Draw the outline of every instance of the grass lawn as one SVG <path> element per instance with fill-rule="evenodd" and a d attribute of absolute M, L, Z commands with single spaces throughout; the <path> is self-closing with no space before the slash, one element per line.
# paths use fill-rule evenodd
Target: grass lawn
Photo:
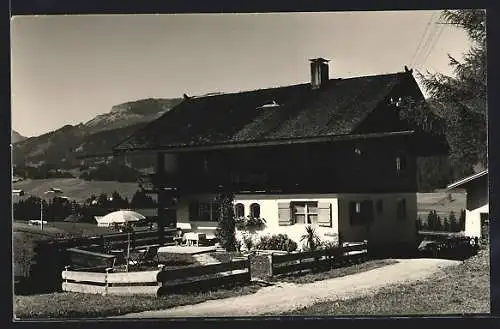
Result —
<path fill-rule="evenodd" d="M 385 260 L 371 260 L 361 263 L 343 267 L 335 268 L 330 270 L 319 272 L 312 272 L 301 274 L 300 273 L 273 278 L 272 281 L 288 282 L 297 284 L 310 283 L 317 281 L 341 277 L 367 271 L 389 265 L 397 263 L 397 261 L 389 259 Z"/>
<path fill-rule="evenodd" d="M 489 278 L 489 253 L 487 249 L 483 249 L 475 256 L 456 266 L 445 268 L 443 272 L 436 274 L 425 281 L 404 285 L 399 285 L 383 288 L 373 295 L 341 301 L 323 302 L 282 315 L 301 316 L 386 315 L 446 314 L 486 313 L 490 313 Z"/>
<path fill-rule="evenodd" d="M 206 292 L 193 293 L 187 294 L 174 294 L 157 298 L 153 297 L 133 296 L 129 297 L 115 296 L 107 296 L 73 293 L 57 293 L 29 296 L 14 296 L 14 312 L 16 317 L 21 319 L 32 318 L 40 319 L 45 318 L 92 318 L 112 316 L 135 312 L 163 309 L 190 304 L 200 303 L 208 300 L 226 298 L 255 293 L 262 286 L 252 283 L 245 286 L 228 287 Z"/>

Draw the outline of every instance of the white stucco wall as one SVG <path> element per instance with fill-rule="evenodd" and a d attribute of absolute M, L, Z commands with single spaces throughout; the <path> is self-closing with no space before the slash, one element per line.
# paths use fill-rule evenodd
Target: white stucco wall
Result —
<path fill-rule="evenodd" d="M 261 231 L 256 232 L 255 238 L 263 234 L 286 234 L 300 245 L 300 238 L 305 232 L 306 224 L 297 224 L 280 227 L 278 219 L 278 203 L 297 201 L 314 201 L 330 203 L 332 208 L 332 227 L 326 227 L 316 226 L 316 232 L 323 241 L 335 241 L 338 237 L 325 236 L 325 234 L 332 235 L 341 234 L 344 241 L 361 241 L 365 239 L 378 244 L 391 243 L 414 243 L 416 239 L 416 226 L 417 206 L 415 193 L 406 193 L 402 194 L 310 194 L 288 195 L 261 195 L 241 194 L 235 195 L 235 203 L 243 203 L 245 210 L 245 216 L 249 215 L 251 203 L 256 203 L 260 204 L 260 216 L 266 220 L 266 227 Z M 217 226 L 217 222 L 203 222 L 189 221 L 189 201 L 194 199 L 207 200 L 215 197 L 215 195 L 195 195 L 181 199 L 177 206 L 177 223 L 190 223 L 193 230 L 205 232 L 208 236 L 213 235 Z M 373 200 L 374 204 L 374 220 L 369 226 L 351 226 L 349 218 L 349 201 Z M 405 198 L 407 208 L 407 218 L 403 220 L 396 219 L 397 198 Z M 382 212 L 377 212 L 376 204 L 377 200 L 382 200 L 383 204 Z M 241 238 L 240 232 L 237 232 L 237 237 Z"/>
<path fill-rule="evenodd" d="M 417 233 L 416 225 L 417 213 L 417 200 L 416 193 L 404 193 L 392 194 L 341 194 L 339 197 L 339 224 L 340 230 L 343 240 L 348 241 L 361 241 L 365 239 L 374 244 L 405 243 L 416 243 Z M 374 220 L 368 225 L 359 226 L 357 225 L 350 225 L 349 206 L 350 201 L 370 200 L 374 203 Z M 397 219 L 397 203 L 400 198 L 406 199 L 406 219 L 403 220 Z M 378 213 L 377 206 L 377 202 L 382 199 L 382 211 Z"/>
<path fill-rule="evenodd" d="M 481 238 L 481 213 L 489 213 L 489 203 L 477 208 L 470 210 L 466 209 L 465 235 L 471 237 L 476 237 Z"/>
<path fill-rule="evenodd" d="M 301 202 L 314 201 L 327 203 L 331 203 L 332 227 L 315 226 L 316 232 L 322 241 L 333 241 L 337 238 L 325 235 L 326 234 L 331 235 L 338 234 L 338 196 L 335 194 L 320 194 L 316 195 L 311 194 L 307 195 L 235 195 L 235 203 L 242 203 L 245 208 L 245 217 L 250 213 L 250 204 L 255 203 L 260 204 L 261 218 L 266 219 L 266 226 L 262 231 L 256 232 L 256 238 L 261 235 L 268 234 L 272 235 L 281 233 L 286 234 L 293 240 L 298 243 L 299 247 L 302 245 L 300 238 L 305 232 L 307 224 L 296 224 L 285 226 L 280 226 L 278 220 L 278 203 Z M 237 238 L 241 238 L 240 233 L 237 231 Z"/>

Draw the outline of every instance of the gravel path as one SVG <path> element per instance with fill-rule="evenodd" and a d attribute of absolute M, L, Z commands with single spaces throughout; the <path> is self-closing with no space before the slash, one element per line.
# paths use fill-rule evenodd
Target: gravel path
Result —
<path fill-rule="evenodd" d="M 425 278 L 439 271 L 444 267 L 462 263 L 458 261 L 435 259 L 402 259 L 397 263 L 368 271 L 343 277 L 303 284 L 281 283 L 268 287 L 263 288 L 254 294 L 203 302 L 198 304 L 182 306 L 164 310 L 142 312 L 123 315 L 117 318 L 154 318 L 177 317 L 216 317 L 239 316 L 252 316 L 268 314 L 277 315 L 281 313 L 308 306 L 323 301 L 345 299 L 366 295 L 372 293 L 381 288 L 388 285 L 414 282 Z"/>

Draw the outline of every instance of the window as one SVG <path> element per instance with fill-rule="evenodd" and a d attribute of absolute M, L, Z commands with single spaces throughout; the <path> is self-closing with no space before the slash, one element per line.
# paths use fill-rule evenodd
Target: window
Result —
<path fill-rule="evenodd" d="M 378 213 L 382 213 L 383 211 L 383 202 L 382 200 L 378 200 L 377 203 L 377 211 Z"/>
<path fill-rule="evenodd" d="M 260 218 L 260 205 L 256 203 L 252 203 L 250 206 L 250 216 L 254 218 Z"/>
<path fill-rule="evenodd" d="M 361 206 L 360 202 L 354 202 L 354 201 L 349 203 L 349 212 L 350 224 L 353 225 L 360 223 L 360 220 Z"/>
<path fill-rule="evenodd" d="M 407 215 L 406 204 L 406 200 L 404 199 L 399 199 L 397 202 L 397 218 L 398 220 L 402 220 L 406 219 Z"/>
<path fill-rule="evenodd" d="M 241 203 L 237 203 L 235 206 L 235 214 L 236 218 L 243 217 L 244 217 L 244 205 Z"/>
<path fill-rule="evenodd" d="M 401 171 L 405 170 L 406 166 L 406 160 L 404 156 L 401 155 L 396 157 L 396 169 L 398 173 Z"/>
<path fill-rule="evenodd" d="M 364 225 L 369 223 L 373 221 L 373 202 L 370 200 L 365 200 L 363 201 L 353 201 L 349 203 L 349 207 L 350 223 L 352 225 Z"/>
<path fill-rule="evenodd" d="M 317 224 L 318 218 L 318 202 L 293 202 L 292 207 L 294 222 L 298 224 Z"/>
<path fill-rule="evenodd" d="M 192 201 L 189 206 L 189 216 L 191 221 L 206 221 L 217 222 L 219 218 L 219 205 L 212 201 Z"/>

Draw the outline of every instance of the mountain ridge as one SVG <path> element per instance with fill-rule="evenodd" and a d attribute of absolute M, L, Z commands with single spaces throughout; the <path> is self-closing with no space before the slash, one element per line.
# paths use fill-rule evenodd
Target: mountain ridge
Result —
<path fill-rule="evenodd" d="M 11 133 L 11 143 L 14 144 L 24 140 L 28 138 L 28 137 L 22 135 L 16 131 L 14 130 L 12 130 Z"/>
<path fill-rule="evenodd" d="M 77 159 L 77 156 L 88 154 L 96 154 L 108 151 L 113 146 L 141 127 L 159 117 L 181 102 L 183 98 L 148 98 L 123 103 L 113 106 L 109 112 L 98 115 L 85 123 L 74 125 L 66 125 L 60 128 L 35 137 L 25 138 L 13 143 L 13 164 L 18 166 L 27 165 L 38 165 L 50 163 L 63 169 L 70 169 L 80 166 L 83 162 L 92 164 L 93 160 L 84 161 Z"/>

